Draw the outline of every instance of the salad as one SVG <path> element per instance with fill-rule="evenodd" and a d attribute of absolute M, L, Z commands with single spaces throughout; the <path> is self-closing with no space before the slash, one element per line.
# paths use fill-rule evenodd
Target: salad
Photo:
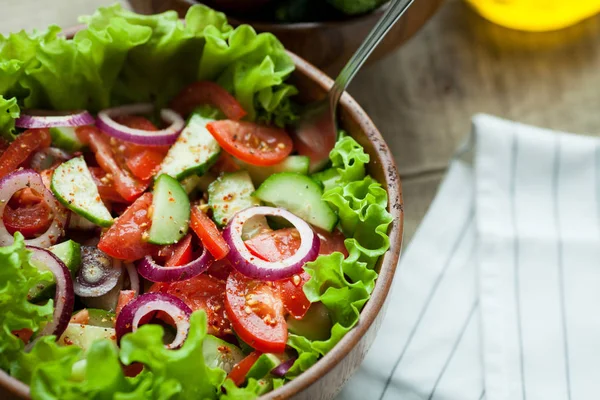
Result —
<path fill-rule="evenodd" d="M 62 38 L 59 28 L 0 36 L 0 351 L 0 368 L 29 386 L 33 399 L 253 399 L 294 379 L 334 347 L 355 324 L 376 283 L 375 262 L 389 249 L 387 193 L 365 170 L 370 158 L 356 141 L 342 132 L 329 152 L 295 144 L 295 138 L 285 129 L 297 116 L 293 96 L 298 90 L 285 81 L 295 66 L 273 34 L 256 34 L 250 26 L 230 27 L 224 15 L 201 5 L 192 6 L 183 23 L 173 11 L 148 17 L 135 14 L 114 5 L 81 20 L 88 25 L 71 39 Z"/>
<path fill-rule="evenodd" d="M 204 0 L 203 3 L 228 12 L 237 13 L 245 19 L 260 21 L 271 20 L 282 22 L 307 22 L 341 20 L 346 18 L 371 12 L 389 0 L 273 0 Z"/>

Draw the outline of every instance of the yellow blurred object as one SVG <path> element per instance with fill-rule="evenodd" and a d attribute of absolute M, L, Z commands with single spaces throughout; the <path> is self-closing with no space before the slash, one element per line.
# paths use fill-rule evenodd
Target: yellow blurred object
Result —
<path fill-rule="evenodd" d="M 600 12 L 600 0 L 467 0 L 483 17 L 497 24 L 514 29 L 530 31 L 548 31 L 560 29 L 573 25 Z"/>

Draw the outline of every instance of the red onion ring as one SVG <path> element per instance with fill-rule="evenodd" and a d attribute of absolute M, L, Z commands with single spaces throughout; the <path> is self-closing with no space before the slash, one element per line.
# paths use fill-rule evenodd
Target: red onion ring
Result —
<path fill-rule="evenodd" d="M 100 297 L 110 292 L 117 284 L 121 279 L 122 272 L 121 261 L 116 259 L 112 259 L 103 252 L 95 247 L 89 246 L 81 246 L 81 266 L 73 283 L 74 291 L 79 297 Z"/>
<path fill-rule="evenodd" d="M 157 264 L 156 263 L 151 256 L 147 256 L 138 263 L 137 270 L 142 277 L 153 282 L 173 282 L 186 280 L 198 275 L 208 269 L 214 260 L 212 256 L 207 250 L 206 248 L 203 248 L 202 254 L 196 259 L 182 266 L 172 267 L 164 267 Z"/>
<path fill-rule="evenodd" d="M 320 242 L 308 223 L 286 210 L 272 207 L 251 207 L 236 213 L 223 231 L 223 236 L 230 248 L 227 258 L 233 267 L 245 276 L 255 279 L 273 281 L 287 278 L 302 271 L 302 268 L 306 262 L 314 261 L 319 254 Z M 301 240 L 300 247 L 294 255 L 281 261 L 271 262 L 256 257 L 247 248 L 242 238 L 244 224 L 251 218 L 258 215 L 282 217 L 289 221 L 299 232 Z"/>
<path fill-rule="evenodd" d="M 49 228 L 43 234 L 36 238 L 25 240 L 25 244 L 45 248 L 55 244 L 64 231 L 67 221 L 68 214 L 66 209 L 57 201 L 49 190 L 45 186 L 40 175 L 32 170 L 19 170 L 9 174 L 0 180 L 0 246 L 6 246 L 12 244 L 14 240 L 13 236 L 8 232 L 2 219 L 6 205 L 13 195 L 18 191 L 25 188 L 31 188 L 36 192 L 43 196 L 44 201 L 49 205 L 53 213 L 54 218 Z"/>
<path fill-rule="evenodd" d="M 135 291 L 135 296 L 133 297 L 137 297 L 140 293 L 141 288 L 139 276 L 134 264 L 130 263 L 125 263 L 125 268 L 128 274 L 129 278 L 129 285 L 131 290 Z"/>
<path fill-rule="evenodd" d="M 275 376 L 283 378 L 287 373 L 289 370 L 293 365 L 297 359 L 297 357 L 293 357 L 283 362 L 276 367 L 271 370 L 271 374 Z"/>
<path fill-rule="evenodd" d="M 69 114 L 57 115 L 53 112 L 43 112 L 44 115 L 22 114 L 15 122 L 15 126 L 21 128 L 41 128 L 75 126 L 89 125 L 94 123 L 94 118 L 86 111 L 82 111 L 74 114 Z"/>
<path fill-rule="evenodd" d="M 169 145 L 174 143 L 185 125 L 185 121 L 181 116 L 171 109 L 162 109 L 160 113 L 163 120 L 172 123 L 169 127 L 165 129 L 157 131 L 149 131 L 130 128 L 116 122 L 112 118 L 118 116 L 136 114 L 146 114 L 151 113 L 154 109 L 153 104 L 134 104 L 102 110 L 99 114 L 96 123 L 97 127 L 110 136 L 129 142 L 144 145 Z"/>
<path fill-rule="evenodd" d="M 166 293 L 155 292 L 142 295 L 127 304 L 118 315 L 115 326 L 117 338 L 117 343 L 120 343 L 121 338 L 126 334 L 130 332 L 134 332 L 138 329 L 140 321 L 147 314 L 154 311 L 164 311 L 172 318 L 175 323 L 177 330 L 176 336 L 172 343 L 165 346 L 169 349 L 173 349 L 182 345 L 186 339 L 190 325 L 189 321 L 192 310 L 183 301 L 176 297 Z"/>
<path fill-rule="evenodd" d="M 48 335 L 56 335 L 57 340 L 67 328 L 74 308 L 74 297 L 73 284 L 69 270 L 61 260 L 49 251 L 35 246 L 26 246 L 28 250 L 31 250 L 31 261 L 34 266 L 41 270 L 50 270 L 54 276 L 56 283 L 56 291 L 54 299 L 54 313 L 51 321 L 38 333 L 38 337 Z"/>

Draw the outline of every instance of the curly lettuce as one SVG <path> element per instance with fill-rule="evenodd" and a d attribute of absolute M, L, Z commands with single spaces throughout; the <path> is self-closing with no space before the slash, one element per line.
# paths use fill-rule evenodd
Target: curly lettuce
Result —
<path fill-rule="evenodd" d="M 289 98 L 298 91 L 284 82 L 294 69 L 294 65 L 281 43 L 270 33 L 257 34 L 250 26 L 243 25 L 235 29 L 227 23 L 225 15 L 200 4 L 190 7 L 183 24 L 174 11 L 149 16 L 139 15 L 123 9 L 116 3 L 80 20 L 88 25 L 70 40 L 60 36 L 60 28 L 53 26 L 42 32 L 21 32 L 0 37 L 0 112 L 11 107 L 7 117 L 3 113 L 0 117 L 0 132 L 6 139 L 12 139 L 13 123 L 18 113 L 14 101 L 21 107 L 56 110 L 85 109 L 95 112 L 113 105 L 138 102 L 152 102 L 162 107 L 186 85 L 197 80 L 216 80 L 237 98 L 248 113 L 248 118 L 284 124 L 295 117 Z"/>
<path fill-rule="evenodd" d="M 361 310 L 373 291 L 377 274 L 373 269 L 379 257 L 385 253 L 389 247 L 389 239 L 387 231 L 393 217 L 386 211 L 387 201 L 387 192 L 371 176 L 365 176 L 365 164 L 369 162 L 369 157 L 358 143 L 350 137 L 342 137 L 330 154 L 332 167 L 318 175 L 327 176 L 335 182 L 324 192 L 322 197 L 338 214 L 340 219 L 339 226 L 347 238 L 344 243 L 350 255 L 346 259 L 338 252 L 323 256 L 305 266 L 305 270 L 311 275 L 311 279 L 304 285 L 304 291 L 307 297 L 312 303 L 321 302 L 328 308 L 333 324 L 330 337 L 326 340 L 311 340 L 303 336 L 291 334 L 287 343 L 298 352 L 298 359 L 288 373 L 286 378 L 293 378 L 307 369 L 336 345 L 347 332 L 357 324 Z"/>
<path fill-rule="evenodd" d="M 49 280 L 52 275 L 49 271 L 42 272 L 30 263 L 30 252 L 26 250 L 23 237 L 20 233 L 16 233 L 14 242 L 11 246 L 0 247 L 0 368 L 7 370 L 15 368 L 14 364 L 23 352 L 24 344 L 13 332 L 25 329 L 35 332 L 40 328 L 41 324 L 48 321 L 53 313 L 53 302 L 49 301 L 44 305 L 36 305 L 29 302 L 28 297 L 29 289 Z"/>
<path fill-rule="evenodd" d="M 10 141 L 14 140 L 15 134 L 15 120 L 20 114 L 20 109 L 17 103 L 16 98 L 6 99 L 0 95 L 0 138 L 2 137 Z"/>

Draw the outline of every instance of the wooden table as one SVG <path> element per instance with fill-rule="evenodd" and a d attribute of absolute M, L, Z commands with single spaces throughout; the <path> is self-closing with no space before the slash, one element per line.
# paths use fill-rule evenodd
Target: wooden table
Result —
<path fill-rule="evenodd" d="M 470 128 L 470 117 L 475 113 L 484 112 L 546 127 L 591 134 L 600 133 L 600 15 L 565 31 L 542 34 L 528 34 L 500 28 L 480 18 L 460 0 L 449 0 L 418 35 L 395 54 L 361 72 L 349 90 L 370 114 L 386 138 L 394 153 L 403 182 L 406 210 L 406 238 L 410 239 L 434 196 L 447 164 L 459 142 L 465 138 Z M 99 5 L 111 4 L 112 0 L 53 0 L 40 11 L 38 0 L 2 0 L 0 7 L 0 32 L 44 26 L 53 22 L 63 26 L 74 25 L 77 15 L 92 12 Z"/>

